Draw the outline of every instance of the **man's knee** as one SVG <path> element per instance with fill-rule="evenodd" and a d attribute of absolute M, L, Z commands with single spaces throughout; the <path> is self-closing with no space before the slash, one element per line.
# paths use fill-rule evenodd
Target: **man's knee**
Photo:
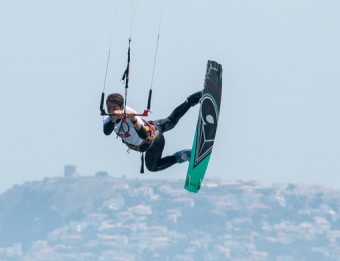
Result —
<path fill-rule="evenodd" d="M 157 166 L 157 164 L 149 164 L 147 161 L 146 164 L 146 169 L 147 167 L 148 171 L 153 172 L 157 172 L 158 171 Z"/>

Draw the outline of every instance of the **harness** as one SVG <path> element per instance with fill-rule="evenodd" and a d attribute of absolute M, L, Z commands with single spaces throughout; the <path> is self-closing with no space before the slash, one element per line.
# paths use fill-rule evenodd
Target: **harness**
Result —
<path fill-rule="evenodd" d="M 124 144 L 126 144 L 129 148 L 130 149 L 140 152 L 146 152 L 151 146 L 152 145 L 155 138 L 158 134 L 158 131 L 155 126 L 150 123 L 144 119 L 142 119 L 145 125 L 143 126 L 147 132 L 148 134 L 147 138 L 143 140 L 143 142 L 137 146 L 129 143 L 123 140 L 122 140 Z"/>
<path fill-rule="evenodd" d="M 140 119 L 142 119 L 144 123 L 144 127 L 148 134 L 147 138 L 143 140 L 143 142 L 137 146 L 129 143 L 125 141 L 122 138 L 122 142 L 127 145 L 128 148 L 139 152 L 141 153 L 141 168 L 140 173 L 144 173 L 144 152 L 145 152 L 150 149 L 153 144 L 154 140 L 157 136 L 159 132 L 155 126 L 149 122 L 142 118 Z"/>

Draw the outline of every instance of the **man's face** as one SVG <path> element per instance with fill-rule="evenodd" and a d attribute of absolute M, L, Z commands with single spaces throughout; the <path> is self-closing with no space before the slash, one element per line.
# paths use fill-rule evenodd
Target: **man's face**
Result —
<path fill-rule="evenodd" d="M 124 107 L 122 106 L 121 108 L 119 105 L 111 103 L 108 103 L 107 106 L 108 113 L 114 113 L 114 111 L 119 110 L 123 110 Z"/>

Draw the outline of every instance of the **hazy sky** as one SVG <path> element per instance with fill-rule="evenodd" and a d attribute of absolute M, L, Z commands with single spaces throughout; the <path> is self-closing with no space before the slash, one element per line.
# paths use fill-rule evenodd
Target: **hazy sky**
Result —
<path fill-rule="evenodd" d="M 295 182 L 340 188 L 340 15 L 340 2 L 335 0 L 278 0 L 243 0 L 239 1 L 221 0 L 165 0 L 161 22 L 158 55 L 154 81 L 151 119 L 164 118 L 190 94 L 202 88 L 207 59 L 215 60 L 223 64 L 223 93 L 218 133 L 207 176 L 222 176 L 227 179 L 256 179 L 263 183 Z M 102 118 L 99 114 L 99 103 L 103 85 L 110 38 L 112 45 L 106 93 L 125 91 L 120 79 L 126 66 L 128 37 L 132 35 L 130 84 L 128 104 L 140 112 L 145 108 L 151 81 L 153 62 L 162 6 L 162 0 L 146 0 L 65 1 L 12 0 L 0 2 L 0 88 L 1 138 L 0 192 L 27 181 L 63 175 L 64 165 L 75 164 L 80 175 L 92 175 L 99 170 L 107 170 L 110 175 L 143 178 L 173 177 L 185 179 L 187 164 L 177 165 L 163 172 L 139 174 L 140 158 L 138 153 L 126 153 L 126 148 L 114 135 L 107 137 L 102 132 Z M 191 147 L 199 109 L 195 106 L 183 119 L 174 130 L 166 134 L 165 155 Z"/>

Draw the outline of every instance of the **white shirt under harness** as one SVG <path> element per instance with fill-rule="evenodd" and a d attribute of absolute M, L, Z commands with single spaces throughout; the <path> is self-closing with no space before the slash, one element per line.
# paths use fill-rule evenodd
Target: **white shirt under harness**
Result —
<path fill-rule="evenodd" d="M 139 146 L 144 140 L 139 137 L 130 119 L 126 118 L 126 122 L 124 123 L 123 124 L 121 119 L 119 123 L 115 123 L 114 128 L 114 132 L 125 142 L 135 146 Z M 111 121 L 110 117 L 109 116 L 105 116 L 103 120 L 103 124 L 107 123 L 107 122 Z M 144 123 L 140 116 L 136 116 L 137 121 L 142 125 L 144 126 Z M 126 107 L 126 111 L 131 111 L 135 113 L 137 113 L 136 111 L 127 106 Z M 123 125 L 121 128 L 122 123 Z"/>

